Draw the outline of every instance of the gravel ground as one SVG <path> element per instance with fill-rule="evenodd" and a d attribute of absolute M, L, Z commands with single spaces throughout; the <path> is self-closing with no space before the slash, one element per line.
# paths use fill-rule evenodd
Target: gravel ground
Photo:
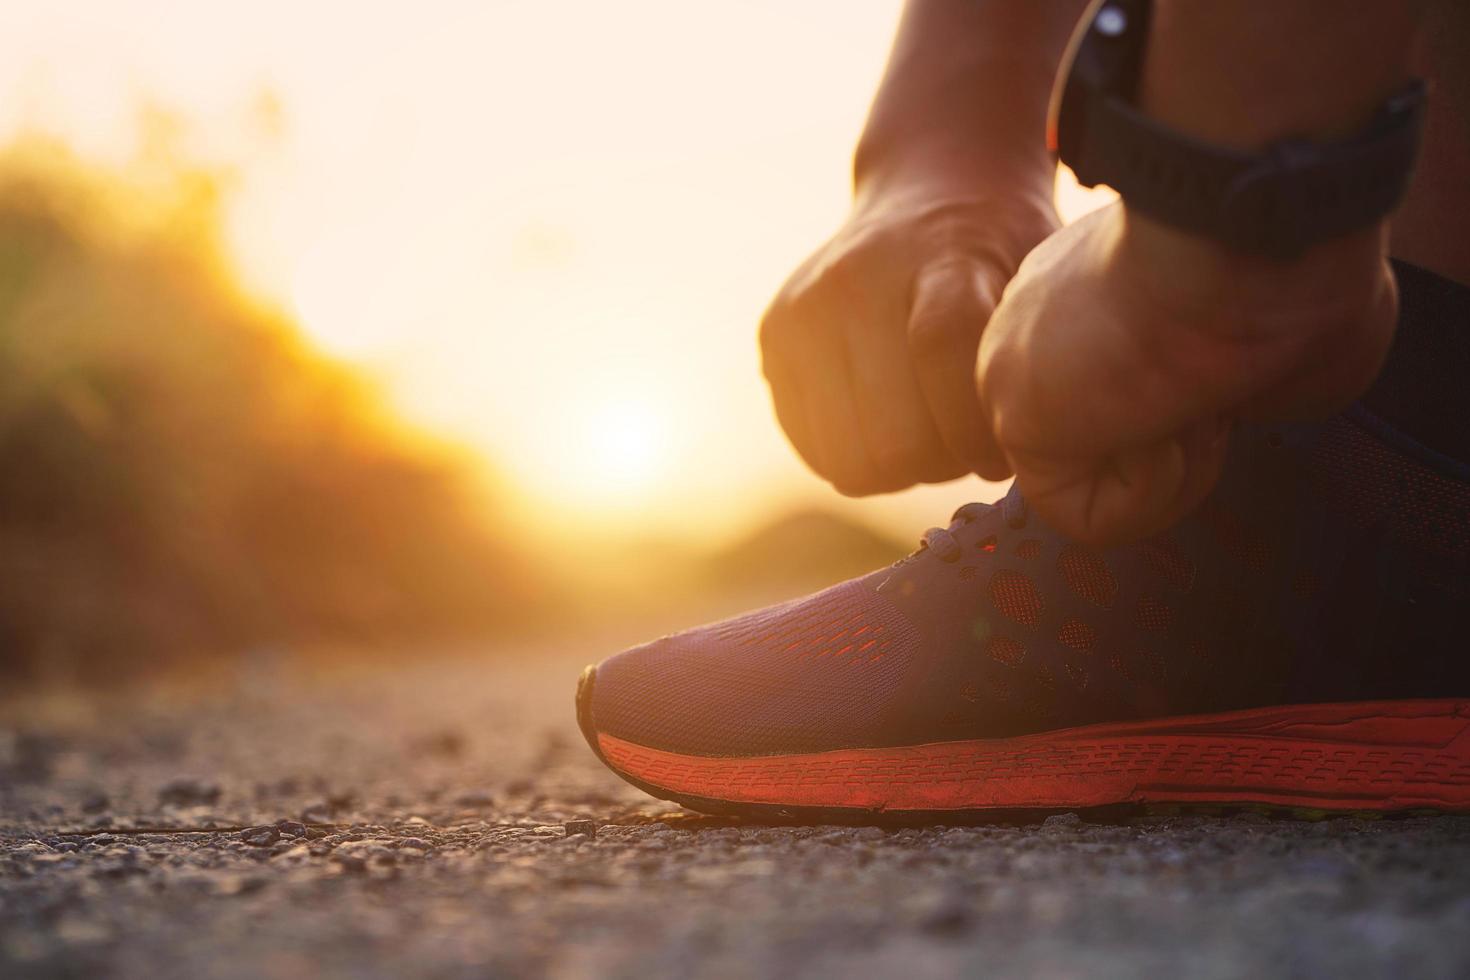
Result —
<path fill-rule="evenodd" d="M 551 651 L 519 660 L 322 671 L 305 677 L 260 663 L 225 688 L 106 697 L 50 696 L 0 707 L 0 976 L 166 977 L 803 976 L 1321 976 L 1470 977 L 1470 818 L 1286 820 L 1256 814 L 1145 816 L 1103 822 L 1066 813 L 1027 823 L 911 828 L 760 825 L 699 817 L 650 799 L 605 772 L 577 736 L 570 703 L 581 658 Z"/>

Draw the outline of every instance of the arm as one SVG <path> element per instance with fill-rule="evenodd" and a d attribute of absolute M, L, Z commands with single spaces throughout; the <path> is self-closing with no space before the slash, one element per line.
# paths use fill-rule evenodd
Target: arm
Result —
<path fill-rule="evenodd" d="M 1375 376 L 1390 342 L 1397 308 L 1385 252 L 1387 222 L 1324 243 L 1288 263 L 1245 255 L 1131 213 L 1124 201 L 1068 228 L 1031 254 L 991 324 L 980 359 L 978 381 L 1000 444 L 1030 501 L 1054 526 L 1076 537 L 1104 544 L 1166 527 L 1194 507 L 1213 486 L 1223 460 L 1229 424 L 1236 418 L 1280 419 L 1321 414 L 1354 398 Z M 1255 149 L 1287 136 L 1329 138 L 1353 131 L 1406 80 L 1419 6 L 1387 0 L 1340 4 L 1325 0 L 1243 0 L 1229 4 L 1158 0 L 1139 93 L 1141 109 L 1183 132 L 1222 144 Z"/>
<path fill-rule="evenodd" d="M 1346 4 L 1325 0 L 1240 0 L 1227 5 L 1164 0 L 1158 3 L 1141 85 L 1140 108 L 1179 131 L 1218 144 L 1253 151 L 1285 138 L 1336 139 L 1357 131 L 1383 102 L 1406 83 L 1422 3 L 1375 0 Z M 1380 287 L 1388 222 L 1319 246 L 1297 263 L 1285 264 L 1230 255 L 1212 243 L 1191 238 L 1127 212 L 1131 243 L 1152 263 L 1173 259 L 1164 271 L 1174 288 L 1197 295 L 1244 287 L 1255 292 L 1245 300 L 1264 317 L 1281 314 L 1287 297 L 1316 311 L 1332 306 L 1362 307 Z M 1341 314 L 1331 319 L 1339 327 L 1353 317 Z"/>
<path fill-rule="evenodd" d="M 1332 0 L 1236 0 L 1229 4 L 1160 0 L 1156 5 L 1142 81 L 1140 103 L 1144 111 L 1177 129 L 1211 142 L 1253 150 L 1288 136 L 1327 139 L 1351 134 L 1364 124 L 1385 99 L 1408 82 L 1413 45 L 1424 6 L 1420 0 L 1358 0 L 1346 4 Z"/>
<path fill-rule="evenodd" d="M 935 180 L 948 191 L 959 185 L 976 192 L 976 183 L 999 173 L 1025 180 L 1025 192 L 1049 196 L 1056 163 L 1043 143 L 1049 95 L 1063 49 L 1086 3 L 1082 0 L 1037 3 L 1020 0 L 913 0 L 906 6 L 887 69 L 856 152 L 853 173 L 858 197 L 910 190 Z"/>
<path fill-rule="evenodd" d="M 1027 252 L 1058 226 L 1051 200 L 1055 163 L 1043 144 L 1050 84 L 1082 0 L 909 0 L 888 68 L 856 153 L 854 207 L 845 225 L 791 275 L 761 323 L 763 366 L 781 425 L 809 466 L 845 493 L 865 494 L 953 478 L 973 470 L 995 472 L 1005 467 L 989 435 L 973 385 L 973 367 L 982 330 L 1005 284 Z"/>

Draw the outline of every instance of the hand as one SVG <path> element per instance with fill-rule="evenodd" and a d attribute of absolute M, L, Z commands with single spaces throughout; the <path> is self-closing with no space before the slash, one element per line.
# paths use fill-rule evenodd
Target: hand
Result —
<path fill-rule="evenodd" d="M 1006 464 L 989 433 L 974 386 L 973 369 L 983 330 L 1005 285 L 1028 250 L 1059 226 L 1047 192 L 1024 194 L 1013 191 L 1004 199 L 975 199 L 924 193 L 900 201 L 896 195 L 859 207 L 851 221 L 791 275 L 764 316 L 760 335 L 764 369 L 782 427 L 807 464 L 843 494 L 860 495 L 898 490 L 922 482 L 942 482 L 974 471 L 984 476 L 1005 476 Z"/>
<path fill-rule="evenodd" d="M 1062 230 L 1029 254 L 994 312 L 982 342 L 975 381 L 996 439 L 1031 506 L 1058 531 L 1087 543 L 1108 544 L 1162 530 L 1189 512 L 1213 488 L 1223 462 L 1229 429 L 1234 419 L 1278 420 L 1326 414 L 1357 396 L 1375 377 L 1392 337 L 1397 303 L 1382 227 L 1324 244 L 1289 265 L 1243 256 L 1137 217 L 1116 203 Z"/>

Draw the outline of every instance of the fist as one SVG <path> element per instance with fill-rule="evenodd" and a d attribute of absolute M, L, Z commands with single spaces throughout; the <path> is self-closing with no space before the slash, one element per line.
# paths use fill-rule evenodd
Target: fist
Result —
<path fill-rule="evenodd" d="M 764 314 L 760 334 L 763 368 L 781 427 L 806 463 L 840 492 L 852 496 L 900 490 L 917 483 L 941 482 L 972 472 L 995 479 L 1007 474 L 1007 463 L 992 438 L 974 383 L 974 367 L 982 334 L 1006 284 L 1027 252 L 1059 226 L 1049 199 L 1016 197 L 1000 204 L 987 200 L 922 201 L 916 204 L 887 203 L 863 209 L 793 273 Z"/>
<path fill-rule="evenodd" d="M 1323 415 L 1346 404 L 1372 382 L 1388 349 L 1396 317 L 1396 295 L 1381 228 L 1328 242 L 1289 264 L 1241 255 L 1129 214 L 1116 203 L 1056 233 L 1027 257 L 994 312 L 981 344 L 975 382 L 994 436 L 1030 505 L 1057 530 L 1082 542 L 1105 545 L 1146 535 L 1175 523 L 1204 498 L 1218 478 L 1232 421 L 1302 419 Z"/>

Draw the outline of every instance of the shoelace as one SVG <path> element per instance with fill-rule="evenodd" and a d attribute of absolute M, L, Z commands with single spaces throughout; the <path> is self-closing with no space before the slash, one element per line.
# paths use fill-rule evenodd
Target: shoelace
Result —
<path fill-rule="evenodd" d="M 921 536 L 919 549 L 914 554 L 913 558 L 927 549 L 945 562 L 955 562 L 960 558 L 964 548 L 954 537 L 955 532 L 986 515 L 998 511 L 1006 526 L 1013 529 L 1024 528 L 1028 519 L 1028 509 L 1024 498 L 1013 489 L 998 504 L 970 503 L 964 504 L 955 511 L 948 528 L 929 527 Z"/>

